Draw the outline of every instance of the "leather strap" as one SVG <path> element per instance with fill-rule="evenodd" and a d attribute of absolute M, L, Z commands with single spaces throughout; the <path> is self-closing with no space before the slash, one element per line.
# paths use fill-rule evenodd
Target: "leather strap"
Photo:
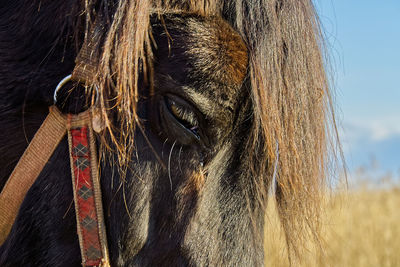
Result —
<path fill-rule="evenodd" d="M 101 15 L 99 14 L 96 19 L 89 32 L 86 36 L 83 44 L 75 60 L 75 67 L 72 73 L 71 79 L 84 85 L 89 86 L 93 83 L 97 70 L 98 63 L 100 59 L 100 48 L 101 40 L 103 37 L 104 32 L 103 19 Z"/>
<path fill-rule="evenodd" d="M 28 191 L 36 180 L 67 131 L 68 133 L 71 169 L 77 225 L 80 246 L 83 266 L 109 266 L 109 260 L 103 211 L 97 159 L 93 128 L 100 132 L 103 128 L 100 112 L 95 107 L 77 115 L 63 114 L 53 105 L 49 114 L 34 137 L 17 164 L 0 195 L 0 246 L 4 243 L 13 225 L 21 205 Z M 91 86 L 97 73 L 97 64 L 100 58 L 99 45 L 104 32 L 101 25 L 102 18 L 99 16 L 89 32 L 75 61 L 76 64 L 71 79 L 85 86 Z"/>
<path fill-rule="evenodd" d="M 49 114 L 37 132 L 17 164 L 0 195 L 0 245 L 5 241 L 15 220 L 21 205 L 28 191 L 40 174 L 56 148 L 67 131 L 69 145 L 71 169 L 78 234 L 80 243 L 83 266 L 109 266 L 109 260 L 100 186 L 95 139 L 92 126 L 92 122 L 98 110 L 92 108 L 77 115 L 62 114 L 55 106 L 51 106 Z"/>
<path fill-rule="evenodd" d="M 17 215 L 21 204 L 31 186 L 34 183 L 56 148 L 66 133 L 66 126 L 67 120 L 66 116 L 60 113 L 56 107 L 52 106 L 48 115 L 23 154 L 6 183 L 0 195 L 0 245 L 4 242 L 9 233 Z M 82 117 L 88 116 L 84 112 L 71 120 L 71 125 L 79 125 L 82 121 Z"/>

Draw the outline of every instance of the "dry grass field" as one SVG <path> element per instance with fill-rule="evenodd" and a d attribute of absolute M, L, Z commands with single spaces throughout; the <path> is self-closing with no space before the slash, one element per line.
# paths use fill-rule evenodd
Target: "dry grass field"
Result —
<path fill-rule="evenodd" d="M 345 193 L 335 193 L 326 204 L 323 226 L 323 250 L 309 249 L 303 253 L 303 262 L 292 265 L 311 267 L 315 266 L 372 267 L 400 266 L 400 187 L 392 186 L 388 189 L 373 190 L 368 187 L 361 188 L 354 190 L 349 190 Z M 268 208 L 267 227 L 265 233 L 265 251 L 266 257 L 265 262 L 266 266 L 275 267 L 289 266 L 286 255 L 285 244 L 272 201 Z"/>

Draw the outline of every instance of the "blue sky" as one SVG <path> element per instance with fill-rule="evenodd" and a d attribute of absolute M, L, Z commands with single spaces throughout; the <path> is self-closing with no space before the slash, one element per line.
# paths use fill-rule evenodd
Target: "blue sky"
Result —
<path fill-rule="evenodd" d="M 377 168 L 383 173 L 391 172 L 395 177 L 400 177 L 400 0 L 387 0 L 383 1 L 373 0 L 314 0 L 316 8 L 320 16 L 328 42 L 334 68 L 337 96 L 336 100 L 338 115 L 342 129 L 341 134 L 347 163 L 351 172 L 361 166 L 369 166 L 372 160 L 378 162 Z"/>

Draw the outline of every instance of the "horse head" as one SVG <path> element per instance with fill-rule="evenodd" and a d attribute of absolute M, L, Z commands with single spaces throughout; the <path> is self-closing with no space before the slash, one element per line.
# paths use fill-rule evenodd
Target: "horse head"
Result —
<path fill-rule="evenodd" d="M 319 201 L 324 181 L 329 133 L 334 121 L 320 44 L 321 38 L 317 18 L 310 0 L 236 1 L 88 1 L 82 3 L 67 1 L 63 3 L 21 0 L 2 8 L 11 15 L 0 20 L 3 25 L 13 24 L 17 32 L 9 25 L 0 31 L 0 36 L 15 35 L 0 44 L 0 63 L 7 64 L 7 74 L 0 74 L 0 123 L 4 132 L 0 134 L 0 151 L 5 155 L 1 165 L 0 186 L 4 185 L 14 166 L 47 113 L 53 89 L 61 78 L 73 72 L 76 67 L 75 59 L 82 47 L 88 46 L 94 61 L 77 63 L 91 70 L 91 79 L 82 86 L 73 82 L 57 96 L 57 106 L 63 113 L 79 113 L 95 103 L 99 108 L 104 127 L 96 136 L 103 209 L 111 266 L 222 266 L 263 265 L 264 257 L 263 242 L 266 200 L 275 196 L 290 250 L 296 251 L 296 242 L 311 229 L 317 236 Z M 28 265 L 79 266 L 81 261 L 73 199 L 68 142 L 64 137 L 26 195 L 7 240 L 0 248 L 0 266 Z M 272 184 L 275 195 L 269 193 Z"/>

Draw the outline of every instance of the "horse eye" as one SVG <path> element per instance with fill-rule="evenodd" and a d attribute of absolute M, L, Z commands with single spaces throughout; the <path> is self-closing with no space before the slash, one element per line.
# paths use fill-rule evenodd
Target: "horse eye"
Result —
<path fill-rule="evenodd" d="M 170 112 L 180 124 L 182 124 L 185 128 L 191 132 L 199 139 L 198 128 L 199 130 L 199 122 L 198 120 L 195 112 L 185 105 L 183 105 L 168 97 L 165 98 L 165 99 L 168 109 Z"/>

